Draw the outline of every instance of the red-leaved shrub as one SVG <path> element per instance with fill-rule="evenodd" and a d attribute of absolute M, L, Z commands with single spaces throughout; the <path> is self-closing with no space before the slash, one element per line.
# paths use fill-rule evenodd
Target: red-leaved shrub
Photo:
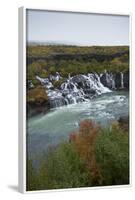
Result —
<path fill-rule="evenodd" d="M 102 181 L 102 177 L 96 161 L 95 150 L 95 144 L 96 136 L 100 129 L 100 128 L 96 123 L 91 120 L 85 120 L 81 122 L 80 123 L 80 127 L 78 132 L 73 132 L 75 133 L 70 134 L 69 141 L 74 143 L 76 149 L 80 157 L 85 161 L 87 166 L 90 171 L 92 182 L 92 184 L 96 185 L 100 185 Z"/>

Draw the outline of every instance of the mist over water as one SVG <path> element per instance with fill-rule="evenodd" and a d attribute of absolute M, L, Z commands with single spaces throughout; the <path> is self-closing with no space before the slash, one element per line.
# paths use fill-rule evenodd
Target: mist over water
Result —
<path fill-rule="evenodd" d="M 55 146 L 63 141 L 67 141 L 70 133 L 78 129 L 80 121 L 87 119 L 91 119 L 97 122 L 102 126 L 107 126 L 120 117 L 129 115 L 129 96 L 128 92 L 123 91 L 119 92 L 114 92 L 103 94 L 93 99 L 86 102 L 78 103 L 51 109 L 50 112 L 44 115 L 39 115 L 35 117 L 28 119 L 27 124 L 27 137 L 28 151 L 29 157 L 34 157 L 45 151 L 50 147 Z"/>

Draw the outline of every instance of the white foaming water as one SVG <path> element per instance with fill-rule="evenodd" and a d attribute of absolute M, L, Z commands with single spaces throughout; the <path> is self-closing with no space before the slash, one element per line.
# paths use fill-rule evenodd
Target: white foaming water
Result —
<path fill-rule="evenodd" d="M 99 78 L 98 74 L 94 73 L 95 74 L 89 73 L 91 74 L 86 75 L 88 76 L 84 75 L 83 76 L 86 80 L 88 84 L 88 85 L 90 88 L 91 89 L 95 91 L 98 95 L 105 93 L 111 92 L 112 91 L 108 88 L 104 86 L 103 85 L 100 80 L 100 76 Z"/>
<path fill-rule="evenodd" d="M 57 105 L 57 106 L 61 106 L 71 104 L 75 104 L 79 102 L 87 102 L 89 98 L 90 99 L 94 97 L 94 96 L 101 95 L 101 94 L 111 92 L 111 90 L 103 85 L 100 80 L 100 76 L 98 74 L 94 73 L 90 73 L 87 75 L 80 75 L 72 77 L 69 75 L 67 81 L 61 84 L 60 89 L 57 89 L 57 90 L 49 87 L 49 89 L 47 92 L 47 94 L 51 101 L 50 100 L 52 108 L 53 107 Z M 82 86 L 80 86 L 79 82 L 80 82 Z M 42 81 L 42 79 L 39 80 Z M 55 101 L 57 102 L 52 102 Z M 59 104 L 58 102 L 59 100 Z M 48 81 L 49 83 L 49 80 Z M 47 83 L 46 84 L 47 86 Z"/>
<path fill-rule="evenodd" d="M 116 89 L 115 84 L 115 77 L 112 73 L 108 73 L 106 70 L 103 74 L 91 73 L 86 74 L 88 75 L 80 74 L 72 77 L 69 73 L 68 79 L 64 82 L 62 83 L 60 87 L 56 89 L 53 85 L 51 81 L 52 80 L 58 81 L 62 78 L 58 72 L 57 72 L 55 76 L 50 75 L 50 81 L 49 78 L 41 78 L 38 76 L 35 77 L 41 82 L 41 84 L 45 86 L 47 94 L 50 100 L 50 104 L 52 108 L 58 107 L 70 104 L 75 104 L 81 102 L 87 102 L 97 96 L 107 93 L 109 93 Z M 121 78 L 120 82 L 121 84 L 121 88 L 124 88 L 123 75 L 122 71 L 121 73 Z M 104 76 L 103 78 L 101 77 Z M 102 78 L 102 83 L 101 81 Z M 108 86 L 103 86 L 106 85 Z"/>
<path fill-rule="evenodd" d="M 30 141 L 29 146 L 29 152 L 31 156 L 35 153 L 39 153 L 43 151 L 46 151 L 49 146 L 57 145 L 59 143 L 63 141 L 68 140 L 70 133 L 78 129 L 79 124 L 81 120 L 87 119 L 91 119 L 99 123 L 103 126 L 107 126 L 113 121 L 119 119 L 120 116 L 127 116 L 129 111 L 128 96 L 128 92 L 111 92 L 113 93 L 104 94 L 92 100 L 85 102 L 75 104 L 71 104 L 67 106 L 58 107 L 53 109 L 48 113 L 44 115 L 40 115 L 29 119 L 27 125 L 28 141 Z M 57 103 L 60 101 L 56 102 Z"/>
<path fill-rule="evenodd" d="M 124 76 L 122 72 L 120 73 L 121 75 L 121 88 L 123 89 L 124 88 L 124 84 L 123 77 Z"/>
<path fill-rule="evenodd" d="M 53 84 L 50 82 L 48 78 L 41 78 L 38 76 L 36 76 L 36 79 L 40 81 L 42 85 L 43 85 L 48 89 L 53 88 Z"/>
<path fill-rule="evenodd" d="M 106 73 L 106 81 L 108 85 L 111 85 L 109 86 L 113 89 L 116 89 L 115 84 L 115 82 L 114 77 L 112 73 L 107 73 L 106 71 L 105 75 Z"/>

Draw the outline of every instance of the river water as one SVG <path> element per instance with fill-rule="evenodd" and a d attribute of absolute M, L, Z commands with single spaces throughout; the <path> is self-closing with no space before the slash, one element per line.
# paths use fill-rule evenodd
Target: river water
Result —
<path fill-rule="evenodd" d="M 94 99 L 87 102 L 82 103 L 72 104 L 58 108 L 53 109 L 48 113 L 44 115 L 39 115 L 35 117 L 29 118 L 27 121 L 27 147 L 29 158 L 34 158 L 40 155 L 44 152 L 50 147 L 54 146 L 64 141 L 68 140 L 69 134 L 75 130 L 79 129 L 79 122 L 85 119 L 90 119 L 94 120 L 103 126 L 107 126 L 111 123 L 116 120 L 121 116 L 125 116 L 129 115 L 129 96 L 128 92 L 123 91 L 119 92 L 113 92 L 104 94 Z"/>

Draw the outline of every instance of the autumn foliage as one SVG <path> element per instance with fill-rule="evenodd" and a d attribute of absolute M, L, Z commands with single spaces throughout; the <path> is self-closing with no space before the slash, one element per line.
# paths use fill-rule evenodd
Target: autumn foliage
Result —
<path fill-rule="evenodd" d="M 95 146 L 96 136 L 99 131 L 100 128 L 99 127 L 96 123 L 91 120 L 85 120 L 81 122 L 80 125 L 79 131 L 71 134 L 70 137 L 70 142 L 73 142 L 78 153 L 81 158 L 82 159 L 84 160 L 87 166 L 87 167 L 90 171 L 92 182 L 95 185 L 100 185 L 102 181 L 102 177 L 96 161 L 95 152 Z"/>

